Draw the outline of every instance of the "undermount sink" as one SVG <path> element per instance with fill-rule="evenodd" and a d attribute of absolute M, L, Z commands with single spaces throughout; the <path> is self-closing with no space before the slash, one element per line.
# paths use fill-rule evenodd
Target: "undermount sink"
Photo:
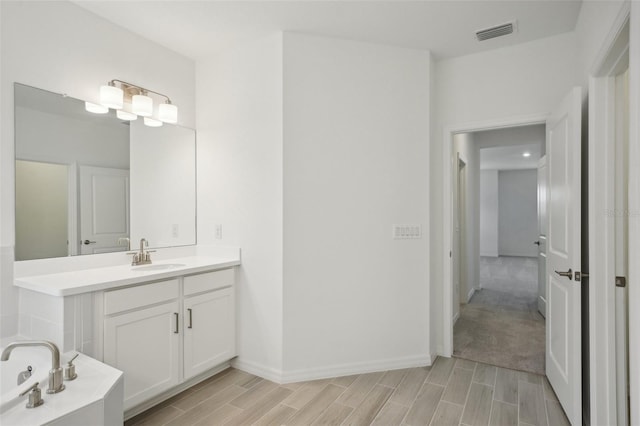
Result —
<path fill-rule="evenodd" d="M 137 271 L 155 271 L 172 269 L 187 266 L 184 264 L 154 264 L 150 265 L 134 267 L 133 266 L 132 270 Z"/>

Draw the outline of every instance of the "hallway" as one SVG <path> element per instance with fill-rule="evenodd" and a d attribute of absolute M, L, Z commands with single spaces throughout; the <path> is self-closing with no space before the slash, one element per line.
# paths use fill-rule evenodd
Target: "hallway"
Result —
<path fill-rule="evenodd" d="M 454 356 L 508 368 L 545 375 L 545 320 L 537 310 L 537 259 L 525 257 L 480 257 L 480 280 L 481 290 L 475 292 L 469 304 L 461 306 L 461 314 L 454 327 Z"/>

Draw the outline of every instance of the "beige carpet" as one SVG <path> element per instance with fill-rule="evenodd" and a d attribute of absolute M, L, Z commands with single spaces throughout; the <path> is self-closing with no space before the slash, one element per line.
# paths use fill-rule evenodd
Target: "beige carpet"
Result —
<path fill-rule="evenodd" d="M 468 304 L 463 307 L 461 314 L 454 327 L 454 356 L 466 359 L 512 369 L 525 371 L 545 375 L 545 323 L 543 318 L 538 312 L 504 310 L 492 305 Z"/>
<path fill-rule="evenodd" d="M 462 358 L 508 368 L 541 374 L 545 373 L 545 320 L 537 311 L 537 260 L 533 258 L 500 257 L 498 258 L 480 258 L 482 290 L 476 292 L 469 304 L 462 305 L 460 316 L 454 327 L 454 356 Z"/>

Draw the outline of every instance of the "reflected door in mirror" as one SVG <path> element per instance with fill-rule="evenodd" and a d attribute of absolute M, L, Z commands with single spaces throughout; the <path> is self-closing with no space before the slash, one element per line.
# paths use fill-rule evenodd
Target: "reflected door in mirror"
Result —
<path fill-rule="evenodd" d="M 80 227 L 81 231 L 80 240 L 80 254 L 93 254 L 127 250 L 127 246 L 123 247 L 118 244 L 120 239 L 129 237 L 129 170 L 111 168 L 84 166 L 80 166 Z"/>

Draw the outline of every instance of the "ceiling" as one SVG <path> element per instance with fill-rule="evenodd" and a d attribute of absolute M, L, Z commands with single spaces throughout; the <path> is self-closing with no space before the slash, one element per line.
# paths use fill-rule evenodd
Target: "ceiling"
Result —
<path fill-rule="evenodd" d="M 171 0 L 167 1 L 147 0 L 139 1 L 75 0 L 76 4 L 116 24 L 194 60 L 202 59 L 224 49 L 280 31 L 289 31 L 420 49 L 429 49 L 438 58 L 454 57 L 526 42 L 574 30 L 581 4 L 580 0 L 553 1 L 549 0 L 530 1 L 516 0 L 486 1 L 482 0 L 462 1 L 367 1 L 353 0 L 333 1 L 325 0 L 257 1 Z M 475 31 L 508 22 L 517 19 L 517 30 L 514 34 L 480 43 L 475 40 Z"/>
<path fill-rule="evenodd" d="M 508 170 L 531 169 L 537 169 L 537 163 L 541 156 L 541 143 L 530 144 L 503 146 L 480 149 L 480 166 L 481 170 Z M 527 157 L 522 156 L 524 152 L 529 152 L 531 156 Z"/>

